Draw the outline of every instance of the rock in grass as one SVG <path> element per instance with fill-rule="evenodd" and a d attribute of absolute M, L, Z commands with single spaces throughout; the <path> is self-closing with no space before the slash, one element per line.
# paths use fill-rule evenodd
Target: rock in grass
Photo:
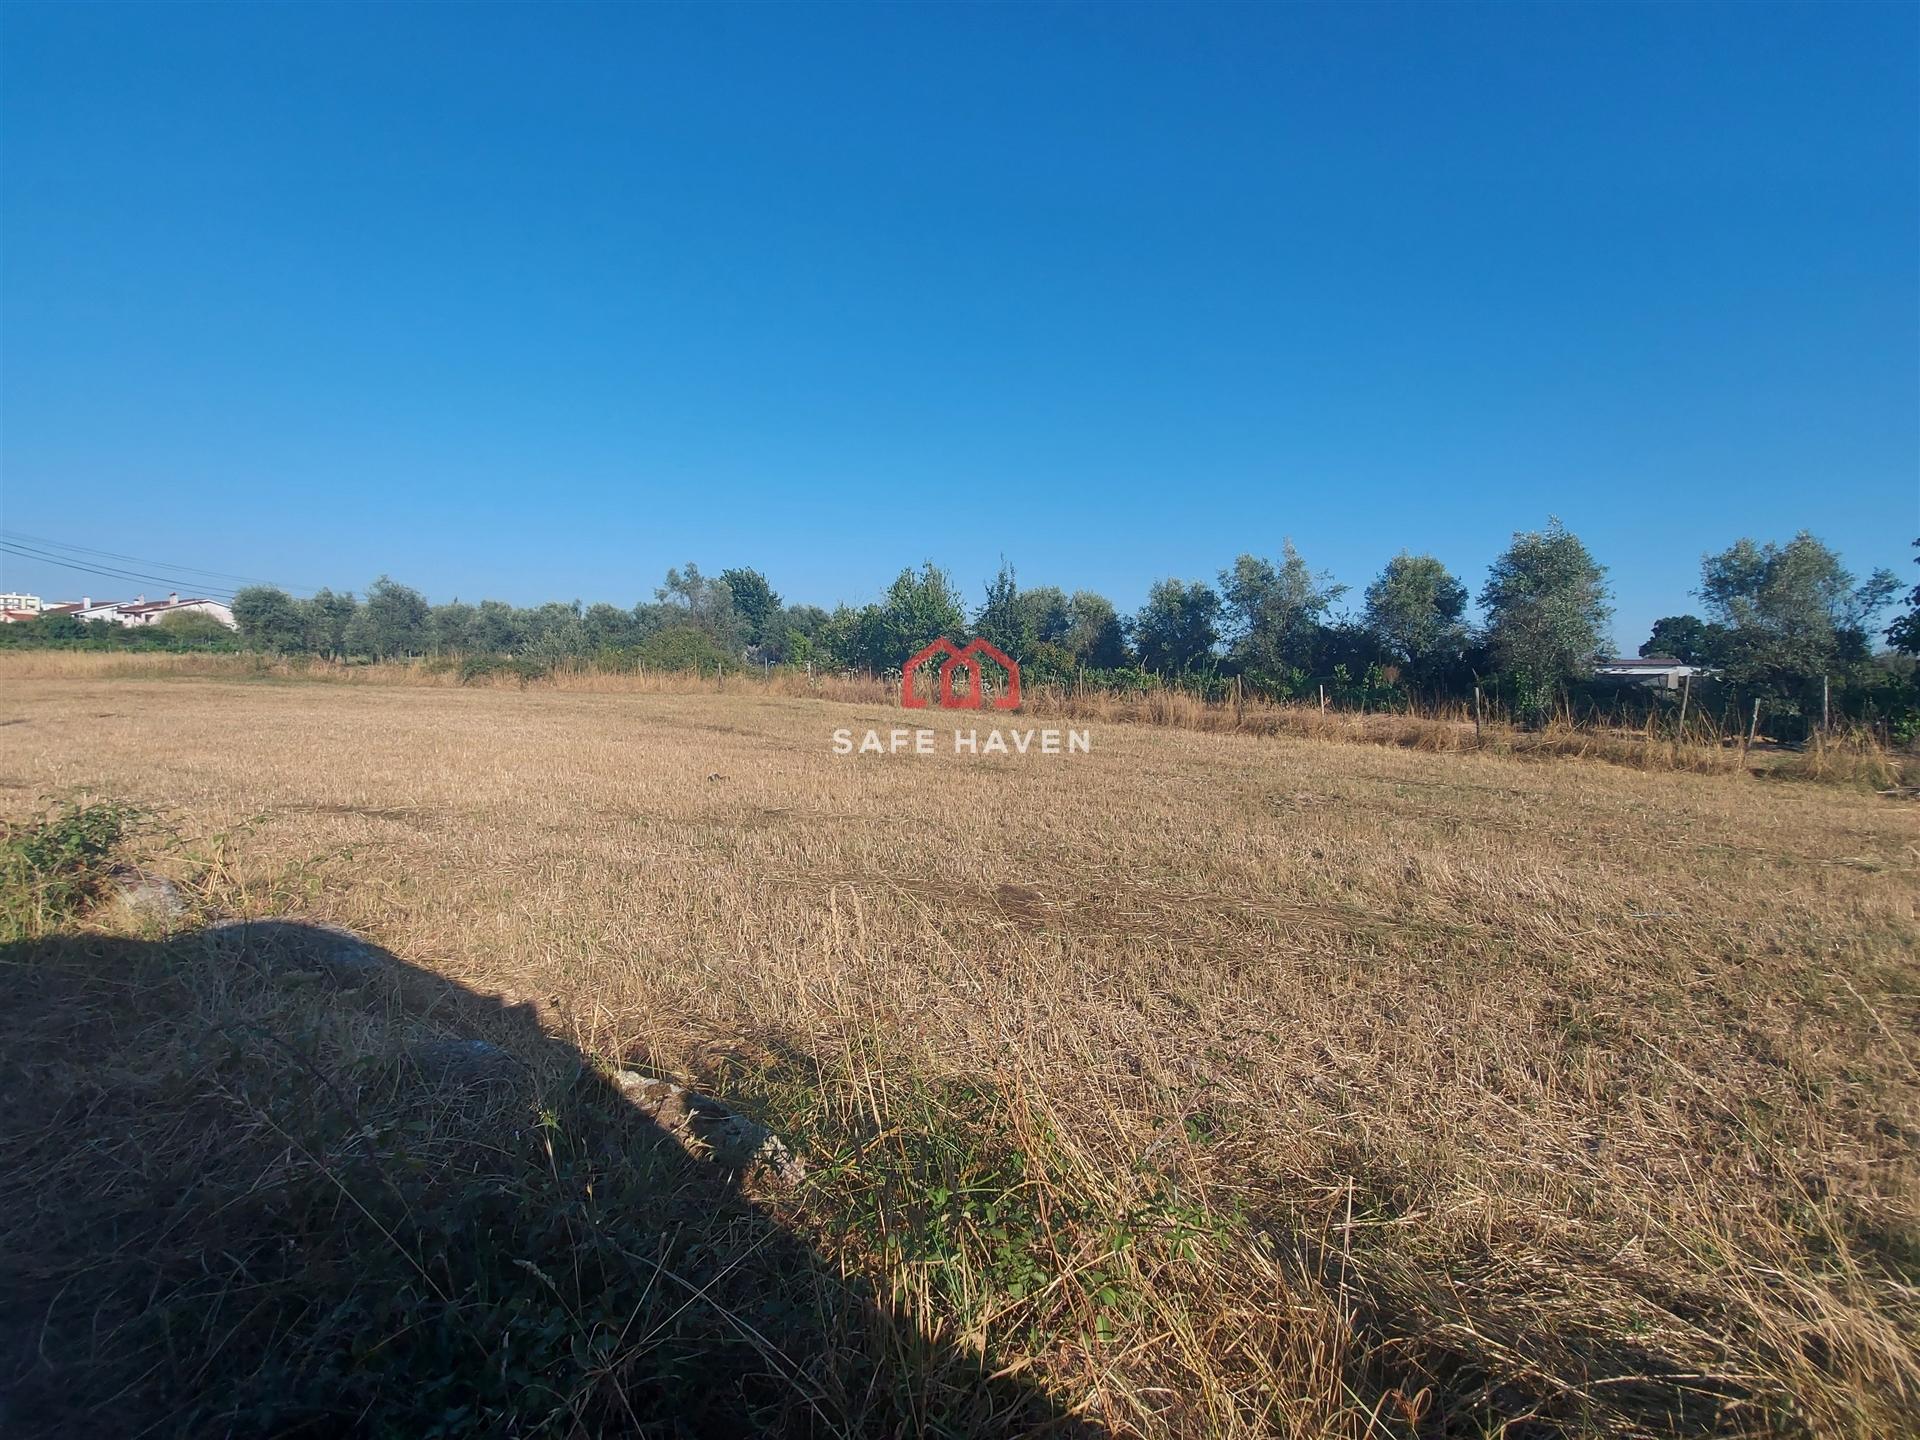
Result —
<path fill-rule="evenodd" d="M 109 877 L 110 890 L 132 911 L 141 917 L 164 921 L 179 919 L 189 908 L 176 885 L 163 877 L 152 875 L 134 866 L 121 866 L 112 871 Z"/>
<path fill-rule="evenodd" d="M 645 1076 L 635 1071 L 618 1070 L 610 1078 L 610 1083 L 628 1102 L 678 1142 L 689 1153 L 741 1171 L 762 1168 L 783 1182 L 792 1185 L 805 1177 L 806 1167 L 772 1131 L 716 1100 L 663 1079 Z"/>

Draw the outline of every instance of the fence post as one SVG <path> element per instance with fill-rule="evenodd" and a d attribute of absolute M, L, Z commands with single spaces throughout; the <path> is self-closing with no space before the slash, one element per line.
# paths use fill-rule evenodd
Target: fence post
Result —
<path fill-rule="evenodd" d="M 1761 702 L 1757 696 L 1753 703 L 1751 722 L 1746 743 L 1746 748 L 1750 748 L 1757 738 L 1757 726 Z"/>
<path fill-rule="evenodd" d="M 1474 696 L 1474 715 L 1476 742 L 1476 747 L 1481 743 L 1482 727 L 1482 694 L 1480 685 L 1476 683 L 1473 688 Z"/>
<path fill-rule="evenodd" d="M 1676 730 L 1677 737 L 1683 742 L 1685 737 L 1685 725 L 1690 698 L 1691 680 L 1691 673 L 1683 677 L 1683 695 Z"/>
<path fill-rule="evenodd" d="M 1324 717 L 1327 707 L 1326 689 L 1324 683 L 1318 685 L 1319 697 L 1319 706 L 1321 715 Z"/>
<path fill-rule="evenodd" d="M 1830 730 L 1830 676 L 1823 674 L 1822 721 L 1822 729 L 1823 735 Z"/>

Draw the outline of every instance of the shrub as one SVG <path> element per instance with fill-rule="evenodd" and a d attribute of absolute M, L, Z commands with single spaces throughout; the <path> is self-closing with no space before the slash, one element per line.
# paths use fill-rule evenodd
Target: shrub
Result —
<path fill-rule="evenodd" d="M 69 805 L 48 818 L 8 827 L 0 836 L 0 942 L 34 938 L 78 916 L 99 893 L 111 870 L 111 858 L 135 815 L 126 807 L 104 802 L 88 805 Z"/>
<path fill-rule="evenodd" d="M 677 626 L 660 631 L 649 637 L 639 649 L 637 658 L 641 664 L 651 669 L 716 671 L 738 668 L 737 662 L 718 646 L 712 637 L 704 631 L 686 626 Z"/>

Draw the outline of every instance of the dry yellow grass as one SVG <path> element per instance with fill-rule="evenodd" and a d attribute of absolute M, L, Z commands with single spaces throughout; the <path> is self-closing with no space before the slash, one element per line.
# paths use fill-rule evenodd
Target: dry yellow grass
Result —
<path fill-rule="evenodd" d="M 751 1105 L 800 1142 L 852 1135 L 907 1157 L 933 1094 L 981 1094 L 1021 1153 L 1038 1265 L 1010 1281 L 988 1234 L 941 1267 L 849 1217 L 849 1183 L 834 1176 L 764 1204 L 935 1332 L 1031 1379 L 1083 1418 L 1117 1434 L 1705 1433 L 1888 1436 L 1911 1431 L 1920 1412 L 1920 1125 L 1915 953 L 1920 837 L 1913 805 L 1834 789 L 1704 775 L 1096 722 L 1091 757 L 833 757 L 831 730 L 900 724 L 898 710 L 764 694 L 667 694 L 81 678 L 13 669 L 0 703 L 0 814 L 23 815 L 57 792 L 113 796 L 161 815 L 181 843 L 160 855 L 210 908 L 337 921 L 458 985 L 535 1004 L 545 1025 L 585 1051 L 698 1082 Z"/>
<path fill-rule="evenodd" d="M 1589 758 L 1637 769 L 1731 775 L 1743 772 L 1877 789 L 1911 787 L 1920 776 L 1920 760 L 1885 749 L 1869 732 L 1857 731 L 1796 754 L 1769 745 L 1750 752 L 1737 733 L 1726 737 L 1696 710 L 1682 738 L 1667 723 L 1638 729 L 1556 720 L 1541 730 L 1527 730 L 1490 718 L 1484 727 L 1475 723 L 1471 707 L 1454 701 L 1412 712 L 1353 711 L 1306 702 L 1273 702 L 1252 698 L 1209 702 L 1178 688 L 1123 694 L 1074 686 L 1028 685 L 1021 713 L 1032 718 L 1150 725 L 1239 735 L 1286 736 L 1442 752 L 1472 751 L 1536 759 Z M 508 667 L 467 677 L 456 659 L 341 663 L 312 657 L 279 658 L 257 654 L 20 651 L 0 654 L 0 675 L 15 680 L 213 678 L 311 682 L 360 686 L 537 690 L 590 694 L 661 695 L 713 694 L 825 700 L 872 706 L 897 706 L 897 678 L 777 669 L 716 674 L 602 667 L 575 661 L 531 678 Z"/>

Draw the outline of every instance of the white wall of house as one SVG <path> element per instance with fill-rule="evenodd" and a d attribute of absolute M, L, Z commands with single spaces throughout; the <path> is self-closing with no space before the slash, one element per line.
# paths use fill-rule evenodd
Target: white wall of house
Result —
<path fill-rule="evenodd" d="M 1603 663 L 1595 667 L 1596 677 L 1660 689 L 1675 690 L 1681 689 L 1688 678 L 1706 674 L 1703 668 L 1682 663 L 1658 664 L 1623 659 Z"/>
<path fill-rule="evenodd" d="M 87 621 L 104 620 L 123 625 L 136 626 L 155 624 L 171 613 L 196 613 L 208 615 L 230 629 L 238 629 L 231 608 L 224 603 L 202 598 L 181 599 L 175 594 L 162 601 L 149 601 L 143 595 L 131 601 L 93 603 L 89 596 L 79 609 L 72 612 L 76 618 Z"/>
<path fill-rule="evenodd" d="M 144 623 L 155 623 L 167 614 L 178 613 L 195 613 L 209 615 L 228 628 L 237 630 L 237 623 L 230 607 L 223 603 L 204 599 L 190 599 L 170 604 L 163 610 L 151 611 Z"/>

